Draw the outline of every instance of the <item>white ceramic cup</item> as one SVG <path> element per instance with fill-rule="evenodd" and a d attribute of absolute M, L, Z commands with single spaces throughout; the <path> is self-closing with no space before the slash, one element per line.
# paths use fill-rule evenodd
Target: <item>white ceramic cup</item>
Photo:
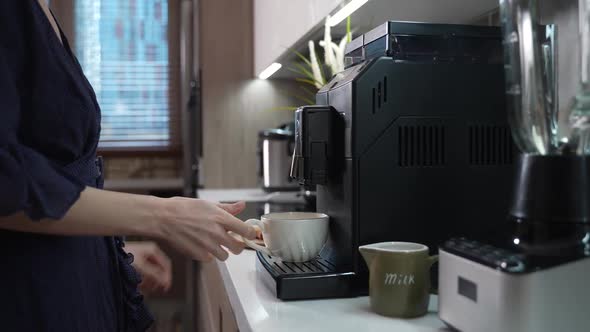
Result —
<path fill-rule="evenodd" d="M 268 255 L 278 257 L 287 262 L 304 262 L 314 259 L 319 253 L 327 239 L 329 219 L 328 215 L 322 213 L 306 212 L 282 212 L 263 215 L 260 220 L 256 219 L 250 219 L 246 221 L 247 224 L 261 228 L 266 248 L 246 239 L 242 239 L 246 244 L 253 249 L 260 251 Z"/>

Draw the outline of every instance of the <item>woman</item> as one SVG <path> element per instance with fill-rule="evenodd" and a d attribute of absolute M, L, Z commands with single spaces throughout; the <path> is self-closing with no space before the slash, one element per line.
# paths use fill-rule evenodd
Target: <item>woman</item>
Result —
<path fill-rule="evenodd" d="M 95 158 L 100 128 L 100 112 L 93 92 L 67 42 L 47 8 L 46 0 L 2 0 L 0 4 L 0 265 L 0 326 L 3 331 L 145 331 L 152 322 L 137 290 L 139 279 L 118 235 L 136 235 L 168 241 L 176 249 L 194 259 L 208 261 L 215 257 L 224 261 L 228 256 L 225 248 L 236 254 L 242 250 L 242 244 L 229 235 L 230 231 L 251 239 L 255 237 L 255 230 L 233 217 L 244 208 L 243 204 L 226 205 L 185 198 L 167 199 L 102 191 L 101 161 Z"/>

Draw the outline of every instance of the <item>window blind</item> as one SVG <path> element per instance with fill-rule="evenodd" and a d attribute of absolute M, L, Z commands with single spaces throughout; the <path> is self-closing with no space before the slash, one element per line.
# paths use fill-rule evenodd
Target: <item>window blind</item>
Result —
<path fill-rule="evenodd" d="M 177 147 L 180 143 L 178 101 L 177 85 L 179 65 L 169 60 L 179 58 L 174 56 L 178 51 L 172 49 L 170 41 L 168 0 L 76 0 L 74 8 L 75 40 L 76 53 L 87 77 L 95 90 L 102 112 L 102 127 L 99 149 L 122 148 L 136 150 L 150 148 L 165 149 Z"/>

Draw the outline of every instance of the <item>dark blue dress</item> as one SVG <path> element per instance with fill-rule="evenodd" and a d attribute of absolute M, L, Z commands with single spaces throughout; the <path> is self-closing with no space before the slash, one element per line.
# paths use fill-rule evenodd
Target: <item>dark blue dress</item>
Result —
<path fill-rule="evenodd" d="M 60 43 L 49 22 L 36 0 L 0 0 L 0 216 L 8 216 L 22 211 L 37 223 L 42 219 L 60 219 L 74 203 L 86 186 L 102 188 L 101 161 L 95 157 L 100 130 L 100 111 L 93 91 L 62 33 L 64 45 Z M 152 320 L 137 289 L 140 277 L 131 266 L 132 256 L 124 253 L 122 239 L 110 237 L 76 237 L 39 235 L 6 231 L 0 231 L 0 330 L 5 331 L 107 332 L 114 331 L 146 331 Z"/>

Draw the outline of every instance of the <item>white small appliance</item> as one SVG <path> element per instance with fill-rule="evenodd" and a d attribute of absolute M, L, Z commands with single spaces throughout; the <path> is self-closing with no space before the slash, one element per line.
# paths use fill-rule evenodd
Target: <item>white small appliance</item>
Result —
<path fill-rule="evenodd" d="M 590 313 L 584 301 L 590 297 L 590 258 L 559 257 L 528 257 L 520 252 L 466 239 L 455 239 L 446 242 L 440 249 L 439 284 L 439 317 L 451 327 L 462 332 L 575 332 L 588 331 L 590 327 Z"/>

